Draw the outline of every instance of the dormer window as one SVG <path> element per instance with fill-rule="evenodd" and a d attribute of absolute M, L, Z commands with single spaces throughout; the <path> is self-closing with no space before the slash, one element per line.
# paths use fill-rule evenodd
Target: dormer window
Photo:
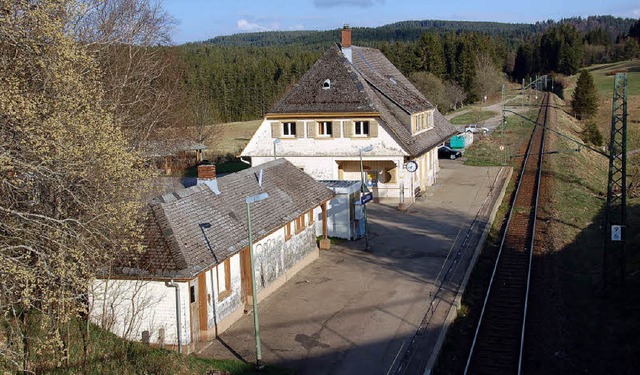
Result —
<path fill-rule="evenodd" d="M 323 89 L 326 90 L 330 89 L 331 87 L 331 83 L 330 79 L 326 79 L 323 84 Z"/>
<path fill-rule="evenodd" d="M 434 113 L 433 109 L 428 111 L 422 112 L 412 115 L 412 133 L 415 134 L 419 133 L 423 131 L 428 130 L 434 127 L 434 119 L 433 117 Z"/>

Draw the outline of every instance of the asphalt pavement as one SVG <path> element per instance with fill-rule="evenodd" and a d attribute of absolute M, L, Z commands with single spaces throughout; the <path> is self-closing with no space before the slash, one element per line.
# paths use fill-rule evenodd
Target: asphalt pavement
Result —
<path fill-rule="evenodd" d="M 339 242 L 327 251 L 321 251 L 319 259 L 304 269 L 259 305 L 262 356 L 265 363 L 296 369 L 301 374 L 422 374 L 432 366 L 448 325 L 453 318 L 470 266 L 478 252 L 510 174 L 510 170 L 498 167 L 465 167 L 460 160 L 442 160 L 437 183 L 405 211 L 397 211 L 394 202 L 368 204 L 371 252 L 364 252 L 364 240 Z M 235 358 L 250 362 L 255 362 L 255 346 L 252 316 L 246 315 L 216 339 L 200 347 L 199 356 L 218 358 Z"/>

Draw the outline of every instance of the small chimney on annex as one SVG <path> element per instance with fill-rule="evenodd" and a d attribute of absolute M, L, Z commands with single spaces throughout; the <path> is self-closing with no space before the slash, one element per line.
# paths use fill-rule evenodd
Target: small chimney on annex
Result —
<path fill-rule="evenodd" d="M 198 184 L 202 183 L 209 180 L 214 180 L 216 177 L 216 169 L 215 165 L 207 163 L 204 163 L 198 166 Z"/>
<path fill-rule="evenodd" d="M 348 59 L 351 64 L 352 62 L 352 54 L 351 29 L 348 24 L 345 24 L 342 30 L 342 40 L 341 47 L 343 55 Z"/>

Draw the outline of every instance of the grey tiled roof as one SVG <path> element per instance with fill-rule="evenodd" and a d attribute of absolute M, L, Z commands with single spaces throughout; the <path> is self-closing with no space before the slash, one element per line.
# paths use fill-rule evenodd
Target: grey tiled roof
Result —
<path fill-rule="evenodd" d="M 299 81 L 271 110 L 268 114 L 295 114 L 379 112 L 383 124 L 406 150 L 412 155 L 417 157 L 457 133 L 456 129 L 436 110 L 434 116 L 434 128 L 414 136 L 410 131 L 410 114 L 435 108 L 424 96 L 378 49 L 352 46 L 353 65 L 345 58 L 339 45 L 332 45 Z M 327 90 L 323 89 L 323 83 L 327 78 L 331 81 L 331 89 Z"/>
<path fill-rule="evenodd" d="M 267 199 L 251 204 L 251 218 L 253 237 L 256 241 L 334 196 L 333 192 L 284 159 L 279 159 L 216 179 L 218 194 L 206 184 L 181 189 L 154 199 L 150 205 L 150 212 L 144 236 L 148 245 L 143 253 L 135 256 L 131 255 L 123 259 L 115 271 L 118 275 L 160 279 L 189 278 L 237 253 L 248 245 L 246 197 L 266 192 L 270 195 Z M 258 186 L 256 174 L 263 169 L 263 189 Z"/>
<path fill-rule="evenodd" d="M 292 113 L 355 112 L 378 112 L 372 104 L 366 89 L 366 84 L 362 78 L 343 56 L 341 51 L 336 45 L 326 50 L 321 58 L 312 66 L 286 95 L 271 109 L 270 113 Z M 326 79 L 330 80 L 331 89 L 326 90 L 322 87 Z"/>

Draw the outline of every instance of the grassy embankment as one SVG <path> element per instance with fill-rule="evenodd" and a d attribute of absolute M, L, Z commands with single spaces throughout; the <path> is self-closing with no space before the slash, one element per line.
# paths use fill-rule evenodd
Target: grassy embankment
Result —
<path fill-rule="evenodd" d="M 492 111 L 482 110 L 474 108 L 462 114 L 456 116 L 451 119 L 450 123 L 454 125 L 480 124 L 484 121 L 490 118 L 494 117 L 498 115 L 498 113 Z"/>
<path fill-rule="evenodd" d="M 85 341 L 82 334 L 87 328 L 83 320 L 77 319 L 61 329 L 62 334 L 69 336 L 64 340 L 70 344 L 68 349 L 69 355 L 68 362 L 61 357 L 61 351 L 48 349 L 44 346 L 36 344 L 45 341 L 50 334 L 47 329 L 48 325 L 38 323 L 36 315 L 31 315 L 29 333 L 34 346 L 30 358 L 31 368 L 35 373 L 50 374 L 75 374 L 85 372 L 91 374 L 206 374 L 210 372 L 218 371 L 224 374 L 245 375 L 254 373 L 254 366 L 237 360 L 223 360 L 205 359 L 192 355 L 181 355 L 176 352 L 152 347 L 139 343 L 126 341 L 117 336 L 92 325 L 89 326 L 87 343 L 88 351 L 88 358 L 83 362 L 83 345 Z M 0 355 L 0 373 L 10 373 L 11 365 L 3 361 Z M 280 369 L 269 369 L 268 373 L 277 374 L 286 374 Z"/>
<path fill-rule="evenodd" d="M 545 373 L 583 372 L 588 373 L 632 373 L 640 368 L 640 318 L 640 296 L 638 292 L 640 284 L 640 233 L 634 229 L 640 226 L 640 198 L 630 197 L 628 201 L 628 229 L 626 263 L 627 284 L 611 290 L 602 289 L 603 231 L 602 227 L 608 166 L 607 159 L 591 151 L 569 152 L 577 146 L 566 139 L 550 134 L 547 149 L 562 152 L 546 157 L 546 174 L 553 178 L 548 191 L 550 202 L 541 214 L 548 219 L 548 229 L 544 236 L 548 248 L 544 254 L 537 256 L 537 261 L 543 268 L 540 273 L 550 278 L 551 291 L 537 292 L 547 298 L 544 307 L 530 307 L 531 315 L 543 322 L 544 333 L 538 333 L 528 350 L 534 350 L 533 359 L 524 365 Z M 460 373 L 464 366 L 497 249 L 497 241 L 508 200 L 505 199 L 484 250 L 475 268 L 457 318 L 450 330 L 437 369 L 438 374 Z M 629 129 L 628 150 L 640 149 L 637 122 L 640 108 L 637 104 L 640 97 L 640 62 L 627 62 L 592 68 L 602 101 L 597 119 L 601 131 L 608 140 L 611 115 L 611 94 L 614 80 L 607 72 L 626 68 L 629 72 Z M 497 132 L 473 145 L 465 154 L 468 164 L 481 165 L 502 164 L 504 159 L 498 150 L 499 144 L 509 144 L 502 133 Z M 556 130 L 579 140 L 583 125 L 565 113 L 557 111 Z M 630 180 L 638 163 L 635 155 L 630 157 Z M 569 111 L 570 92 L 564 108 Z M 512 142 L 519 136 L 514 128 Z M 536 328 L 533 322 L 531 329 L 535 335 Z M 561 100 L 556 100 L 556 105 L 562 105 Z"/>

